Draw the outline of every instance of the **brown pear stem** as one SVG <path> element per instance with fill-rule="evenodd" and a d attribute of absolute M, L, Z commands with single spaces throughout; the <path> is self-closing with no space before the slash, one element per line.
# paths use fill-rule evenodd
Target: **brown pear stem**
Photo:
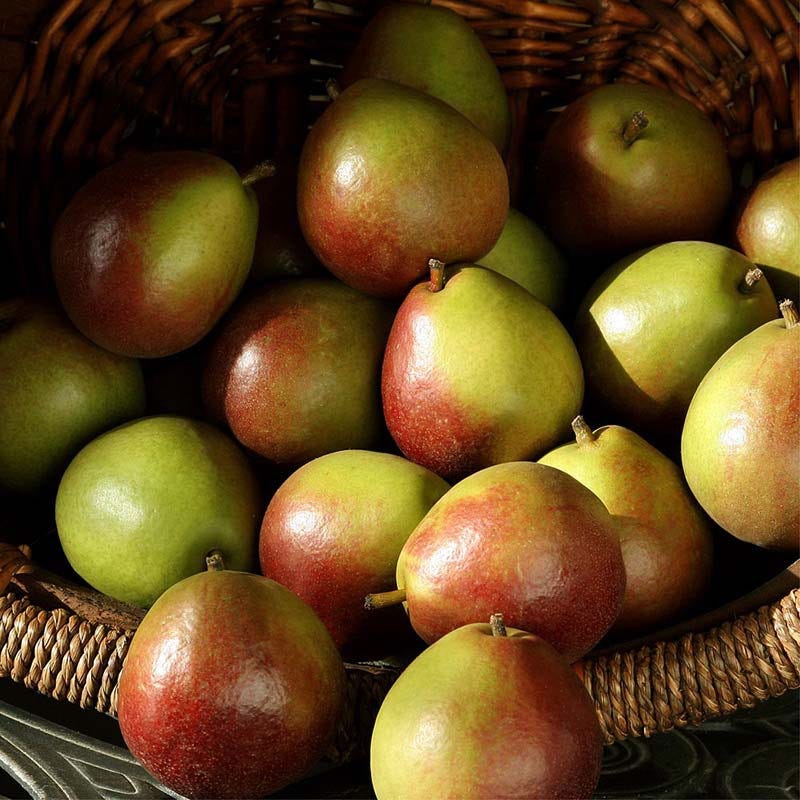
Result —
<path fill-rule="evenodd" d="M 224 571 L 225 567 L 223 556 L 221 550 L 215 549 L 208 553 L 205 560 L 207 569 L 210 572 Z"/>
<path fill-rule="evenodd" d="M 400 604 L 406 600 L 406 589 L 398 589 L 396 590 L 366 595 L 364 602 L 364 608 L 371 611 Z"/>
<path fill-rule="evenodd" d="M 755 267 L 748 270 L 738 288 L 741 293 L 748 293 L 764 276 L 763 272 L 759 267 Z"/>
<path fill-rule="evenodd" d="M 338 81 L 334 78 L 329 78 L 326 82 L 325 86 L 326 92 L 328 96 L 331 101 L 335 101 L 339 96 L 341 94 L 341 90 Z"/>
<path fill-rule="evenodd" d="M 429 291 L 433 292 L 438 292 L 442 290 L 444 286 L 444 272 L 445 266 L 444 262 L 434 258 L 430 258 L 428 264 L 430 271 Z"/>
<path fill-rule="evenodd" d="M 250 186 L 266 178 L 274 176 L 276 171 L 276 166 L 273 161 L 267 160 L 257 164 L 246 173 L 242 179 L 243 186 Z"/>
<path fill-rule="evenodd" d="M 507 637 L 507 631 L 504 622 L 502 613 L 495 613 L 490 616 L 490 622 L 489 622 L 493 637 Z"/>
<path fill-rule="evenodd" d="M 631 146 L 645 129 L 649 126 L 649 120 L 644 111 L 635 111 L 623 129 L 622 136 L 623 140 L 626 146 Z"/>
<path fill-rule="evenodd" d="M 571 425 L 576 438 L 576 441 L 579 446 L 583 446 L 591 444 L 595 442 L 597 438 L 591 428 L 586 422 L 582 415 L 579 415 L 572 421 Z"/>
<path fill-rule="evenodd" d="M 796 307 L 792 300 L 788 299 L 784 299 L 779 305 L 780 312 L 785 322 L 785 328 L 788 329 L 792 328 L 800 323 L 800 316 Z"/>

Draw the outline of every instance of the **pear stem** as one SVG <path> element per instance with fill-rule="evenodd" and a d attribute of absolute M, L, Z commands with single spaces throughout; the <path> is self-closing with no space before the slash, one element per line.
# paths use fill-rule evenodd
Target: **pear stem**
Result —
<path fill-rule="evenodd" d="M 785 328 L 789 329 L 794 327 L 800 323 L 800 316 L 796 307 L 792 300 L 786 299 L 779 304 L 779 308 L 785 322 Z"/>
<path fill-rule="evenodd" d="M 429 290 L 432 292 L 440 292 L 444 287 L 444 270 L 445 266 L 444 262 L 434 258 L 431 258 L 428 263 L 430 273 Z"/>
<path fill-rule="evenodd" d="M 748 270 L 739 286 L 739 291 L 746 294 L 765 276 L 759 267 L 755 267 Z"/>
<path fill-rule="evenodd" d="M 217 549 L 212 549 L 207 555 L 205 560 L 207 569 L 210 572 L 216 572 L 223 571 L 225 567 L 223 556 L 221 551 Z"/>
<path fill-rule="evenodd" d="M 406 600 L 406 589 L 398 589 L 396 590 L 366 595 L 364 602 L 364 608 L 371 611 L 400 604 Z"/>
<path fill-rule="evenodd" d="M 331 101 L 335 101 L 339 96 L 341 94 L 341 90 L 338 81 L 334 78 L 329 78 L 325 84 L 326 93 Z"/>
<path fill-rule="evenodd" d="M 627 122 L 622 132 L 622 137 L 626 146 L 630 147 L 633 143 L 649 125 L 649 120 L 644 111 L 636 111 Z"/>
<path fill-rule="evenodd" d="M 495 613 L 490 616 L 490 622 L 489 622 L 493 637 L 507 637 L 507 631 L 504 622 L 502 613 Z"/>
<path fill-rule="evenodd" d="M 276 171 L 276 165 L 273 161 L 267 160 L 257 164 L 246 173 L 242 179 L 243 186 L 250 186 L 266 178 L 274 176 Z"/>
<path fill-rule="evenodd" d="M 597 438 L 590 427 L 586 422 L 582 415 L 579 415 L 572 421 L 571 426 L 575 435 L 578 446 L 585 446 L 596 442 Z"/>

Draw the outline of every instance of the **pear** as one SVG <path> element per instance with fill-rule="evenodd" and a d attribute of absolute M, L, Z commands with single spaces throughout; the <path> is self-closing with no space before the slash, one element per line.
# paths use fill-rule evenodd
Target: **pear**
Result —
<path fill-rule="evenodd" d="M 795 551 L 800 547 L 800 445 L 800 327 L 797 310 L 791 300 L 781 303 L 782 318 L 763 325 L 730 347 L 707 374 L 691 402 L 682 435 L 681 450 L 683 467 L 690 488 L 706 512 L 725 530 L 741 540 L 768 548 Z"/>
<path fill-rule="evenodd" d="M 587 393 L 634 430 L 660 440 L 678 436 L 692 396 L 706 373 L 731 344 L 775 316 L 775 298 L 766 280 L 749 260 L 733 250 L 705 242 L 673 242 L 634 254 L 618 262 L 599 278 L 584 300 L 576 320 L 575 337 L 586 372 Z"/>
<path fill-rule="evenodd" d="M 409 627 L 400 608 L 393 622 L 387 615 L 370 615 L 362 605 L 367 592 L 394 588 L 397 562 L 402 546 L 433 504 L 450 488 L 446 482 L 429 471 L 396 455 L 359 450 L 346 450 L 319 457 L 294 472 L 275 493 L 264 516 L 259 540 L 262 573 L 288 587 L 315 610 L 340 648 L 359 648 L 375 656 L 380 642 L 390 653 L 400 631 Z"/>
<path fill-rule="evenodd" d="M 737 247 L 764 270 L 777 298 L 789 298 L 797 302 L 800 297 L 800 158 L 796 158 L 777 167 L 762 177 L 749 194 L 739 212 L 735 224 L 735 239 Z"/>
<path fill-rule="evenodd" d="M 298 181 L 298 213 L 305 238 L 322 263 L 338 278 L 360 291 L 384 297 L 402 297 L 425 272 L 431 256 L 447 262 L 472 261 L 486 254 L 500 237 L 508 209 L 509 186 L 504 164 L 493 143 L 457 111 L 436 98 L 401 85 L 378 79 L 364 79 L 347 88 L 313 126 L 302 151 Z"/>
<path fill-rule="evenodd" d="M 612 629 L 612 633 L 635 633 L 653 630 L 681 616 L 702 597 L 709 584 L 713 555 L 713 537 L 710 525 L 689 491 L 677 465 L 634 432 L 619 426 L 611 425 L 592 431 L 580 415 L 572 422 L 577 442 L 559 447 L 539 459 L 539 463 L 560 469 L 578 480 L 595 494 L 617 519 L 627 579 L 623 608 Z"/>
<path fill-rule="evenodd" d="M 515 209 L 511 208 L 499 239 L 491 251 L 477 261 L 479 265 L 487 267 L 517 282 L 553 311 L 558 311 L 564 302 L 568 269 L 568 263 L 538 225 Z"/>
<path fill-rule="evenodd" d="M 529 462 L 513 462 L 489 467 L 459 482 L 434 505 L 403 546 L 397 566 L 397 591 L 367 596 L 366 607 L 377 609 L 405 599 L 412 626 L 428 644 L 461 626 L 488 618 L 493 609 L 502 608 L 508 624 L 542 636 L 571 662 L 583 656 L 607 633 L 621 609 L 625 585 L 625 573 L 617 524 L 600 500 L 582 484 L 561 470 Z"/>
<path fill-rule="evenodd" d="M 410 459 L 447 478 L 458 478 L 492 464 L 535 457 L 562 440 L 580 406 L 583 393 L 583 371 L 572 340 L 554 314 L 522 287 L 494 271 L 466 264 L 448 271 L 445 281 L 440 263 L 434 261 L 431 284 L 418 284 L 401 305 L 389 336 L 383 368 L 382 387 L 384 413 L 388 428 L 401 450 Z"/>
<path fill-rule="evenodd" d="M 474 623 L 454 630 L 427 649 L 410 664 L 389 691 L 379 711 L 372 736 L 370 760 L 372 783 L 378 800 L 464 800 L 583 798 L 590 798 L 599 778 L 602 755 L 602 738 L 594 706 L 573 670 L 544 640 L 523 631 L 505 627 L 501 614 L 494 614 L 490 624 Z"/>
<path fill-rule="evenodd" d="M 509 138 L 511 116 L 505 89 L 496 66 L 477 35 L 463 17 L 447 8 L 408 2 L 387 4 L 379 10 L 365 28 L 342 74 L 342 85 L 347 86 L 363 78 L 379 78 L 402 84 L 437 97 L 464 115 L 502 151 Z"/>
<path fill-rule="evenodd" d="M 56 287 L 67 314 L 82 333 L 101 346 L 113 352 L 134 357 L 162 357 L 184 350 L 206 335 L 235 299 L 250 270 L 257 228 L 258 210 L 254 192 L 228 162 L 201 152 L 179 151 L 130 156 L 102 171 L 81 188 L 58 219 L 52 238 L 52 264 Z"/>

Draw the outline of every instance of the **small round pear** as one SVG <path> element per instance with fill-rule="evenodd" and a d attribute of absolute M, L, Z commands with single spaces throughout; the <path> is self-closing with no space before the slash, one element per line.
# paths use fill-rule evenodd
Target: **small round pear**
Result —
<path fill-rule="evenodd" d="M 281 485 L 268 505 L 261 528 L 259 548 L 262 573 L 288 587 L 314 609 L 340 648 L 358 648 L 377 656 L 379 642 L 389 652 L 400 632 L 409 626 L 406 617 L 398 607 L 394 621 L 386 614 L 376 615 L 364 610 L 364 598 L 368 593 L 394 588 L 398 555 L 409 536 L 434 503 L 450 488 L 446 482 L 428 470 L 393 454 L 347 449 L 317 458 L 296 471 Z"/>
<path fill-rule="evenodd" d="M 127 746 L 148 771 L 178 795 L 190 798 L 261 798 L 302 777 L 322 757 L 333 736 L 344 698 L 345 677 L 341 659 L 325 628 L 307 605 L 282 585 L 260 576 L 221 569 L 217 553 L 210 556 L 211 570 L 185 579 L 164 593 L 146 615 L 135 634 L 120 677 L 118 708 L 120 727 Z"/>
<path fill-rule="evenodd" d="M 713 243 L 684 241 L 661 245 L 628 256 L 607 270 L 590 289 L 578 313 L 575 328 L 576 341 L 586 373 L 587 394 L 625 424 L 657 441 L 678 438 L 691 399 L 706 373 L 731 344 L 777 315 L 774 295 L 761 270 L 740 253 Z"/>
<path fill-rule="evenodd" d="M 553 311 L 558 311 L 564 303 L 567 286 L 568 263 L 540 227 L 532 220 L 511 207 L 501 236 L 491 251 L 477 261 L 478 265 L 486 267 L 504 275 L 522 286 L 541 302 Z"/>
<path fill-rule="evenodd" d="M 98 173 L 78 191 L 56 223 L 52 241 L 53 273 L 59 296 L 70 319 L 83 334 L 109 351 L 135 357 L 163 357 L 186 349 L 205 336 L 234 301 L 250 270 L 258 222 L 258 205 L 252 190 L 229 163 L 207 153 L 188 151 L 171 151 L 129 156 Z"/>
<path fill-rule="evenodd" d="M 544 800 L 591 797 L 599 779 L 602 756 L 602 737 L 594 705 L 569 664 L 540 637 L 506 626 L 502 614 L 493 614 L 489 625 L 477 622 L 454 630 L 427 649 L 408 666 L 389 691 L 378 714 L 371 741 L 370 764 L 373 787 L 378 800 L 497 800 Z"/>
<path fill-rule="evenodd" d="M 137 420 L 110 431 L 86 445 L 68 466 L 58 489 L 55 512 L 58 535 L 70 565 L 92 587 L 116 599 L 144 607 L 150 606 L 166 589 L 186 577 L 204 569 L 206 555 L 212 550 L 220 551 L 229 567 L 246 570 L 254 568 L 258 518 L 261 507 L 258 488 L 244 453 L 226 435 L 206 423 L 175 416 L 157 416 Z"/>
<path fill-rule="evenodd" d="M 571 338 L 554 314 L 520 285 L 492 270 L 467 264 L 448 270 L 439 262 L 432 262 L 431 282 L 416 285 L 398 310 L 387 344 L 381 381 L 385 421 L 396 443 L 407 457 L 446 478 L 458 478 L 493 464 L 536 457 L 563 439 L 583 401 L 583 375 L 580 360 Z"/>
<path fill-rule="evenodd" d="M 782 318 L 766 323 L 731 346 L 707 374 L 692 400 L 683 430 L 681 446 L 682 464 L 690 488 L 705 511 L 726 531 L 741 540 L 770 549 L 796 551 L 800 548 L 800 368 L 800 319 L 795 304 L 785 300 L 781 305 Z"/>
<path fill-rule="evenodd" d="M 677 465 L 633 431 L 615 425 L 605 426 L 594 432 L 580 415 L 572 423 L 577 441 L 557 448 L 539 459 L 539 463 L 562 470 L 579 481 L 596 495 L 617 520 L 626 572 L 626 588 L 622 610 L 611 631 L 616 634 L 629 634 L 651 631 L 679 618 L 701 599 L 708 586 L 713 562 L 713 537 L 710 524 L 691 494 Z"/>

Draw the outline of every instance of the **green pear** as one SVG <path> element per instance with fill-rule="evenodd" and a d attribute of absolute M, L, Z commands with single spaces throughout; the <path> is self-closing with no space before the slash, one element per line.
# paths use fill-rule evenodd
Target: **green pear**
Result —
<path fill-rule="evenodd" d="M 394 588 L 398 555 L 409 536 L 431 507 L 450 487 L 446 482 L 428 470 L 395 455 L 361 450 L 346 450 L 319 457 L 294 472 L 273 496 L 262 522 L 259 547 L 262 572 L 293 591 L 316 611 L 340 648 L 361 645 L 375 655 L 378 637 L 391 648 L 399 630 L 408 629 L 406 616 L 399 607 L 392 619 L 390 614 L 373 615 L 364 609 L 364 598 L 368 593 Z"/>
<path fill-rule="evenodd" d="M 576 340 L 586 372 L 587 393 L 632 428 L 659 440 L 679 435 L 691 398 L 706 373 L 731 344 L 775 316 L 775 298 L 764 276 L 746 257 L 730 249 L 705 242 L 673 242 L 639 252 L 619 261 L 598 279 L 584 300 L 577 317 L 575 329 Z"/>
<path fill-rule="evenodd" d="M 577 441 L 560 447 L 540 458 L 538 462 L 559 469 L 578 480 L 598 497 L 617 521 L 627 579 L 622 611 L 611 629 L 613 633 L 633 633 L 656 629 L 691 609 L 707 589 L 712 569 L 713 541 L 711 527 L 689 491 L 677 465 L 633 431 L 612 424 L 593 432 L 580 415 L 572 422 Z"/>
<path fill-rule="evenodd" d="M 504 275 L 524 287 L 540 301 L 554 311 L 558 311 L 564 302 L 568 269 L 566 260 L 538 225 L 515 209 L 511 208 L 499 239 L 491 251 L 477 261 L 478 265 L 486 267 Z"/>
<path fill-rule="evenodd" d="M 602 737 L 593 703 L 568 663 L 545 641 L 529 633 L 504 626 L 501 614 L 494 614 L 489 625 L 478 623 L 466 625 L 447 634 L 415 659 L 392 686 L 379 711 L 372 736 L 370 760 L 372 783 L 378 800 L 497 800 L 501 798 L 589 798 L 597 785 L 602 760 Z"/>
<path fill-rule="evenodd" d="M 432 284 L 419 284 L 411 291 L 399 309 L 390 334 L 383 366 L 382 387 L 384 414 L 389 430 L 405 456 L 445 477 L 460 477 L 489 465 L 538 456 L 563 438 L 581 404 L 583 393 L 582 367 L 572 340 L 553 313 L 518 284 L 491 270 L 467 264 L 451 270 L 441 287 L 442 264 L 434 262 Z"/>
<path fill-rule="evenodd" d="M 78 332 L 60 310 L 41 301 L 20 298 L 0 302 L 0 486 L 15 492 L 35 492 L 56 480 L 69 461 L 83 445 L 102 432 L 143 413 L 145 402 L 144 382 L 138 362 L 103 350 Z"/>
<path fill-rule="evenodd" d="M 388 3 L 375 15 L 364 30 L 343 72 L 342 83 L 345 87 L 363 78 L 382 78 L 431 94 L 459 111 L 490 139 L 501 152 L 509 139 L 511 116 L 505 89 L 496 66 L 479 38 L 462 16 L 446 8 L 411 2 Z"/>
<path fill-rule="evenodd" d="M 261 509 L 258 489 L 244 455 L 229 438 L 208 424 L 180 417 L 159 416 L 146 418 L 119 427 L 92 441 L 75 457 L 64 474 L 56 497 L 56 523 L 61 544 L 72 568 L 94 588 L 117 599 L 141 606 L 150 606 L 166 589 L 187 576 L 204 570 L 207 553 L 217 549 L 231 569 L 254 570 L 258 515 Z"/>
<path fill-rule="evenodd" d="M 707 374 L 691 402 L 682 435 L 681 450 L 683 467 L 690 488 L 707 513 L 724 529 L 741 540 L 767 548 L 797 551 L 800 546 L 800 376 L 800 327 L 797 310 L 791 300 L 781 303 L 782 318 L 763 325 L 731 346 Z"/>

